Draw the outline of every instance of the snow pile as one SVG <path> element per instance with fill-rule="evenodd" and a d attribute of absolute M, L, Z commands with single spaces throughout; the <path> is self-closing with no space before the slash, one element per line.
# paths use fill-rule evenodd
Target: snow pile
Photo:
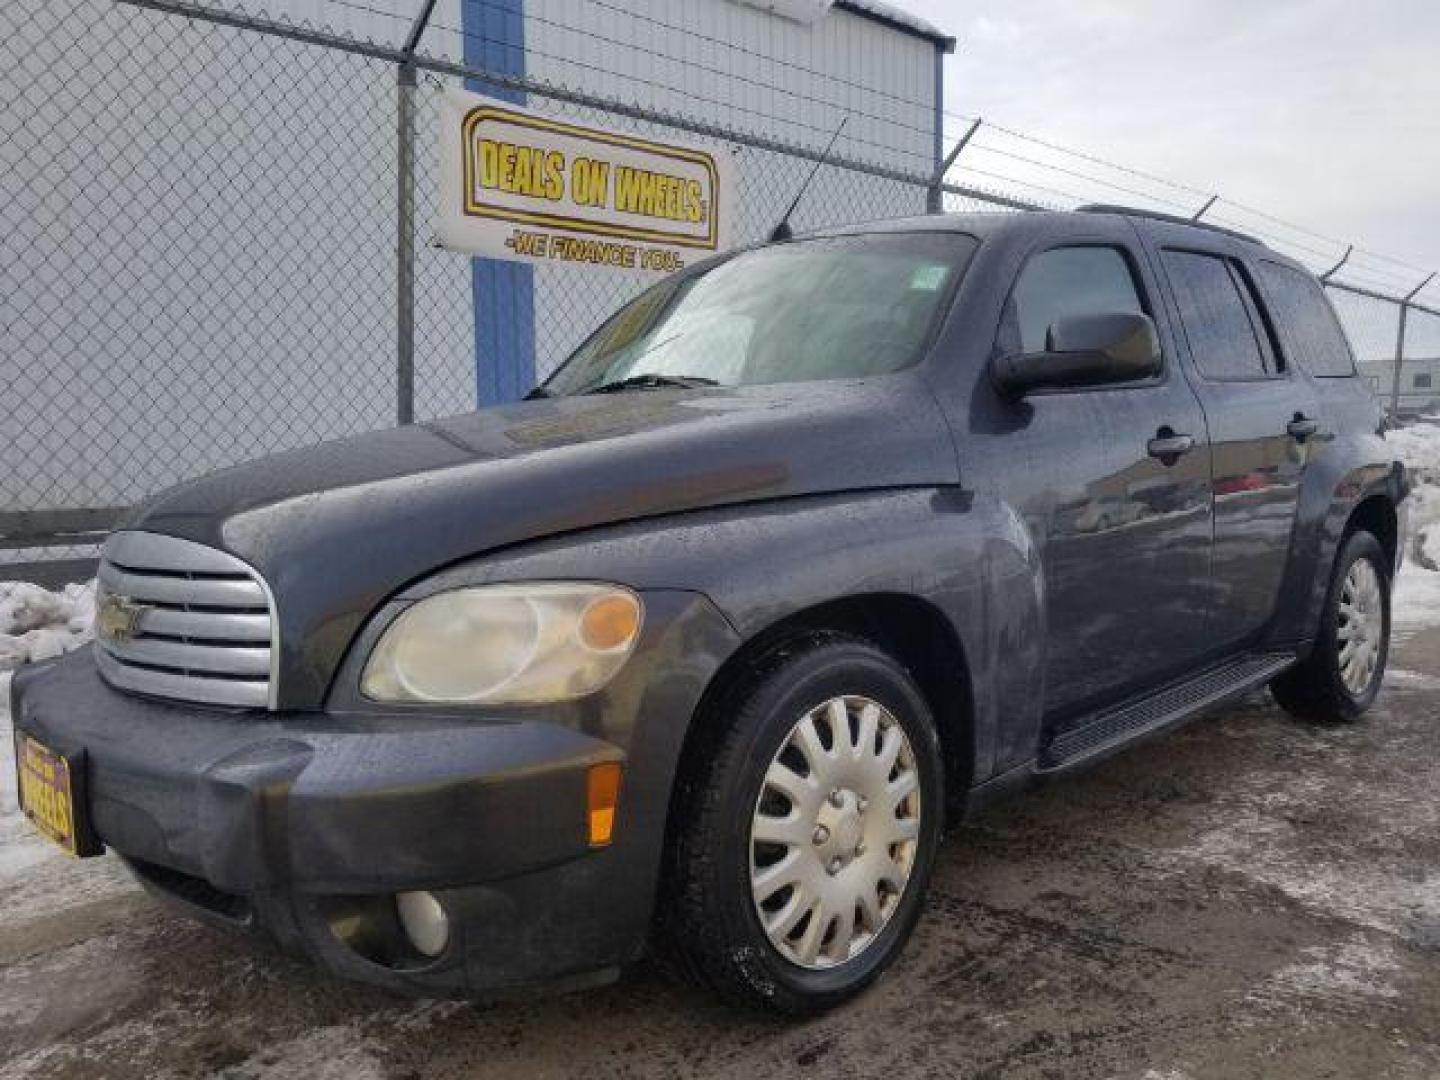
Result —
<path fill-rule="evenodd" d="M 1405 461 L 1408 469 L 1427 470 L 1440 478 L 1440 417 L 1428 416 L 1406 426 L 1391 429 L 1385 433 L 1385 441 L 1394 447 L 1398 456 Z"/>
<path fill-rule="evenodd" d="M 1396 582 L 1393 597 L 1393 619 L 1400 639 L 1419 628 L 1440 624 L 1440 418 L 1428 417 L 1408 426 L 1388 431 L 1385 437 L 1405 463 L 1414 486 L 1408 499 L 1409 531 L 1406 540 L 1406 562 Z"/>
<path fill-rule="evenodd" d="M 1414 563 L 1427 570 L 1440 570 L 1440 418 L 1425 418 L 1417 423 L 1387 432 L 1386 439 L 1405 463 L 1415 485 L 1409 500 L 1410 530 L 1408 554 Z"/>
<path fill-rule="evenodd" d="M 67 585 L 61 592 L 52 592 L 31 583 L 0 581 L 0 702 L 8 689 L 9 672 L 24 663 L 52 658 L 76 648 L 90 640 L 94 613 L 94 581 Z"/>

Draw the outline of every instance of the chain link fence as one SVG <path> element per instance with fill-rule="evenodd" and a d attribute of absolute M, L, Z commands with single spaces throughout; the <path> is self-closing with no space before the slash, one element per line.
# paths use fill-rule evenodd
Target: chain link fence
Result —
<path fill-rule="evenodd" d="M 103 530 L 119 509 L 168 484 L 257 455 L 389 423 L 394 415 L 394 154 L 354 153 L 355 145 L 383 147 L 394 138 L 395 89 L 392 66 L 373 57 L 152 11 L 88 0 L 10 0 L 0 8 L 6 107 L 0 115 L 0 246 L 0 297 L 6 313 L 0 323 L 0 444 L 7 448 L 0 489 L 0 557 L 45 542 L 55 557 L 59 540 Z M 343 162 L 346 197 L 334 198 L 333 175 Z"/>
<path fill-rule="evenodd" d="M 464 42 L 443 22 L 410 42 L 420 0 L 328 1 L 368 18 L 369 37 L 308 22 L 255 17 L 237 4 L 178 0 L 7 0 L 0 8 L 0 82 L 8 105 L 0 114 L 0 305 L 0 444 L 8 448 L 0 479 L 0 564 L 84 556 L 122 509 L 153 491 L 228 464 L 350 433 L 469 410 L 486 397 L 477 380 L 482 335 L 469 260 L 434 247 L 427 232 L 436 212 L 440 97 L 451 86 L 526 96 L 526 106 L 563 119 L 725 148 L 738 160 L 737 244 L 765 237 L 816 163 L 825 125 L 801 123 L 796 101 L 758 83 L 720 121 L 593 93 L 466 63 Z M 1061 192 L 1042 201 L 961 183 L 963 161 L 937 183 L 934 158 L 913 151 L 921 101 L 837 85 L 871 123 L 826 162 L 793 220 L 797 230 L 919 213 L 927 209 L 1011 211 L 1067 204 Z M 1377 392 L 1403 409 L 1426 409 L 1440 400 L 1439 312 L 1338 284 L 1331 293 L 1361 358 Z M 534 267 L 534 291 L 553 299 L 533 309 L 535 372 L 541 378 L 614 308 L 648 284 L 646 279 L 545 262 Z M 414 170 L 414 219 L 405 215 L 401 103 L 407 92 L 415 120 L 407 141 Z M 584 75 L 580 43 L 564 61 Z M 687 72 L 641 77 L 642 88 Z M 552 38 L 574 29 L 551 17 Z M 416 75 L 412 91 L 401 87 L 402 68 Z M 689 76 L 708 78 L 703 54 Z M 910 150 L 884 144 L 891 129 Z"/>

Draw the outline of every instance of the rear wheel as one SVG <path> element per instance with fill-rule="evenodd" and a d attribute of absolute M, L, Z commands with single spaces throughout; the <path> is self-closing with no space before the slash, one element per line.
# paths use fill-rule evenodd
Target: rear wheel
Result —
<path fill-rule="evenodd" d="M 1378 693 L 1387 660 L 1390 628 L 1390 565 L 1378 540 L 1370 532 L 1356 531 L 1348 536 L 1335 563 L 1317 643 L 1309 657 L 1274 680 L 1270 688 L 1281 706 L 1297 717 L 1324 723 L 1353 722 L 1372 704 Z"/>
<path fill-rule="evenodd" d="M 817 1012 L 839 1004 L 871 984 L 898 956 L 920 913 L 939 835 L 944 797 L 938 738 L 926 703 L 904 670 L 883 652 L 857 639 L 827 637 L 758 670 L 731 700 L 732 712 L 705 718 L 727 728 L 687 780 L 668 914 L 671 943 L 691 973 L 730 1000 L 793 1014 Z"/>

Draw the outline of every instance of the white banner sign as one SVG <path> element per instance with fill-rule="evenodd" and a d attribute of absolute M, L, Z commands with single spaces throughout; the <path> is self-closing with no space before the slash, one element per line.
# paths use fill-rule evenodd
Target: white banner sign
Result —
<path fill-rule="evenodd" d="M 572 124 L 474 94 L 451 91 L 444 96 L 441 119 L 441 209 L 435 232 L 442 246 L 458 252 L 528 262 L 563 262 L 629 271 L 674 272 L 692 261 L 727 247 L 734 206 L 733 163 L 723 150 L 659 142 L 625 133 Z"/>

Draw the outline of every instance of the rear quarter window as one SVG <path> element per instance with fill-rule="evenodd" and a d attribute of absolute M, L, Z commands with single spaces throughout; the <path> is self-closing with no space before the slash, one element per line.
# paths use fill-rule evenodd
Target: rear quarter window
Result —
<path fill-rule="evenodd" d="M 1352 377 L 1356 374 L 1354 358 L 1338 319 L 1319 285 L 1307 274 L 1277 263 L 1261 260 L 1257 268 L 1264 297 L 1290 361 L 1317 377 L 1333 378 Z"/>
<path fill-rule="evenodd" d="M 1169 249 L 1162 254 L 1180 312 L 1181 320 L 1196 366 L 1203 378 L 1216 381 L 1262 379 L 1275 375 L 1272 351 L 1247 283 L 1231 260 L 1215 254 Z"/>

